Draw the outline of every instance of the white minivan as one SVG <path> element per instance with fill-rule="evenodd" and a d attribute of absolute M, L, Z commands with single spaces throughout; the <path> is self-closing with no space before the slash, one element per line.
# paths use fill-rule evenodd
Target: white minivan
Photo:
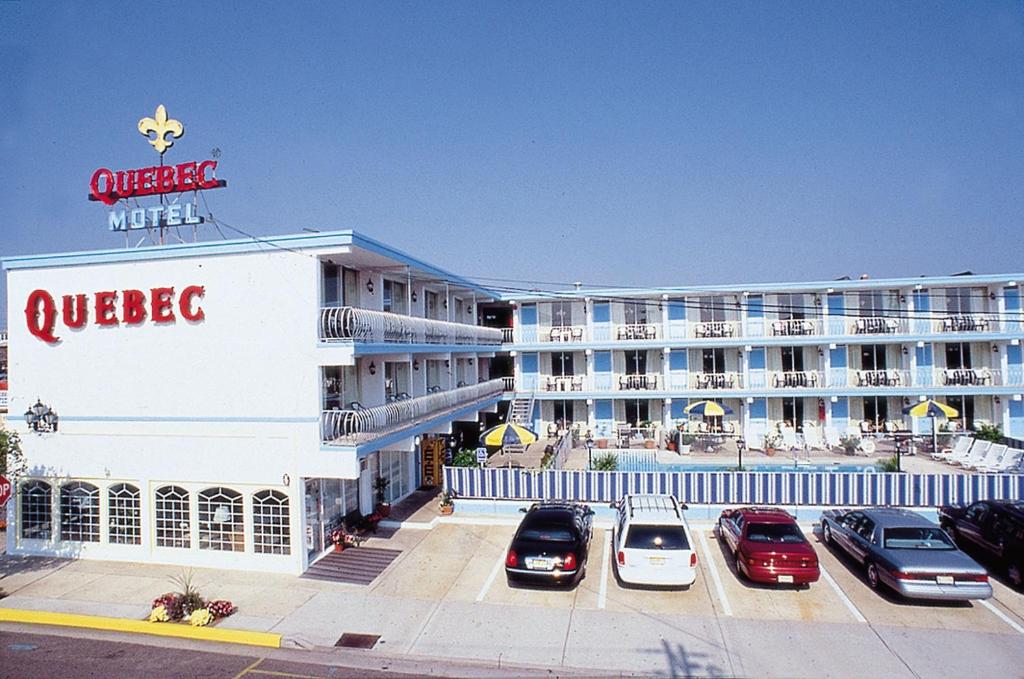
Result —
<path fill-rule="evenodd" d="M 614 563 L 619 580 L 628 584 L 687 587 L 696 580 L 697 558 L 691 534 L 684 517 L 685 505 L 681 505 L 673 495 L 627 495 L 611 505 L 617 512 L 613 535 Z"/>

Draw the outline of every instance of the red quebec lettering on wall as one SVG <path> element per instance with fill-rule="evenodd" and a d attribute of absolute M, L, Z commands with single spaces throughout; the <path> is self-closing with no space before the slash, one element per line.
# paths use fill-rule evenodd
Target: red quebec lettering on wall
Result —
<path fill-rule="evenodd" d="M 94 292 L 90 303 L 89 295 L 83 293 L 61 296 L 61 319 L 65 328 L 80 329 L 88 323 L 90 310 L 94 324 L 103 326 L 143 324 L 148 318 L 155 323 L 174 323 L 177 318 L 176 314 L 187 321 L 196 322 L 204 320 L 206 314 L 198 302 L 205 296 L 205 287 L 197 285 L 189 285 L 182 289 L 180 295 L 176 295 L 174 287 L 152 287 L 148 293 L 135 289 Z M 34 336 L 53 345 L 61 340 L 56 334 L 58 318 L 58 306 L 53 295 L 46 290 L 38 289 L 29 294 L 25 310 L 26 322 L 29 332 Z"/>

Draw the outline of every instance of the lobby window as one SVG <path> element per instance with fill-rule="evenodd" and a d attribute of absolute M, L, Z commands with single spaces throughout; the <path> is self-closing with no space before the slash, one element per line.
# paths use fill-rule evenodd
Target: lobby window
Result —
<path fill-rule="evenodd" d="M 51 536 L 52 524 L 51 485 L 43 481 L 33 480 L 22 484 L 21 491 L 21 536 L 26 539 L 49 540 Z"/>
<path fill-rule="evenodd" d="M 108 492 L 109 524 L 109 542 L 113 544 L 141 544 L 141 518 L 140 489 L 132 484 L 121 483 L 111 486 Z"/>
<path fill-rule="evenodd" d="M 187 548 L 191 547 L 190 526 L 189 494 L 185 489 L 175 486 L 165 486 L 155 490 L 154 514 L 155 518 L 156 546 L 179 548 Z"/>
<path fill-rule="evenodd" d="M 100 537 L 99 512 L 99 489 L 94 485 L 83 482 L 69 482 L 61 486 L 60 493 L 60 534 L 61 540 L 78 542 L 98 542 Z"/>
<path fill-rule="evenodd" d="M 289 499 L 285 494 L 275 490 L 264 490 L 253 494 L 253 515 L 254 549 L 256 553 L 288 555 L 290 551 Z"/>
<path fill-rule="evenodd" d="M 199 548 L 220 551 L 244 551 L 243 503 L 241 494 L 231 489 L 222 487 L 216 487 L 202 490 L 198 496 L 199 528 Z"/>

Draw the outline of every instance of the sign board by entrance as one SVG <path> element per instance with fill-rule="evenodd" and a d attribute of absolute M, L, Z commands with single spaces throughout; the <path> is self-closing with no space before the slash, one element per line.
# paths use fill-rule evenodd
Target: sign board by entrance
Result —
<path fill-rule="evenodd" d="M 0 475 L 0 507 L 6 505 L 11 495 L 12 485 L 10 481 L 4 476 Z"/>
<path fill-rule="evenodd" d="M 488 455 L 487 454 L 487 449 L 484 447 L 480 447 L 476 449 L 476 458 L 478 463 L 482 464 L 486 463 Z"/>

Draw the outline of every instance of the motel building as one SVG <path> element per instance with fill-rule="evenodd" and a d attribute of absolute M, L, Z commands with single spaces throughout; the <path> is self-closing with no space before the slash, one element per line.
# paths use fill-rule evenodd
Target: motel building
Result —
<path fill-rule="evenodd" d="M 744 438 L 752 449 L 780 424 L 858 434 L 906 429 L 925 434 L 931 421 L 905 419 L 902 408 L 927 397 L 956 406 L 963 428 L 995 423 L 1011 436 L 1024 437 L 1021 274 L 639 289 L 594 289 L 502 295 L 353 231 L 7 258 L 9 370 L 8 425 L 21 433 L 29 468 L 8 508 L 7 552 L 282 572 L 300 574 L 330 548 L 328 533 L 345 515 L 372 513 L 379 498 L 394 504 L 421 485 L 436 485 L 453 430 L 478 429 L 506 412 L 545 435 L 574 428 L 597 439 L 613 439 L 622 428 L 669 432 L 687 420 L 684 407 L 695 400 L 716 399 L 734 411 L 712 426 Z M 18 418 L 32 409 L 59 413 L 57 429 Z"/>
<path fill-rule="evenodd" d="M 331 548 L 328 531 L 349 513 L 372 514 L 379 499 L 394 504 L 422 484 L 436 484 L 453 422 L 468 422 L 478 431 L 484 414 L 495 411 L 505 383 L 489 375 L 490 360 L 501 347 L 501 330 L 477 326 L 478 305 L 495 293 L 360 234 L 343 232 L 7 258 L 3 262 L 8 284 L 9 426 L 21 434 L 29 468 L 8 508 L 7 551 L 12 553 L 299 573 Z M 39 402 L 58 414 L 57 431 L 31 431 L 23 414 Z M 383 492 L 375 486 L 378 477 L 389 481 Z"/>

